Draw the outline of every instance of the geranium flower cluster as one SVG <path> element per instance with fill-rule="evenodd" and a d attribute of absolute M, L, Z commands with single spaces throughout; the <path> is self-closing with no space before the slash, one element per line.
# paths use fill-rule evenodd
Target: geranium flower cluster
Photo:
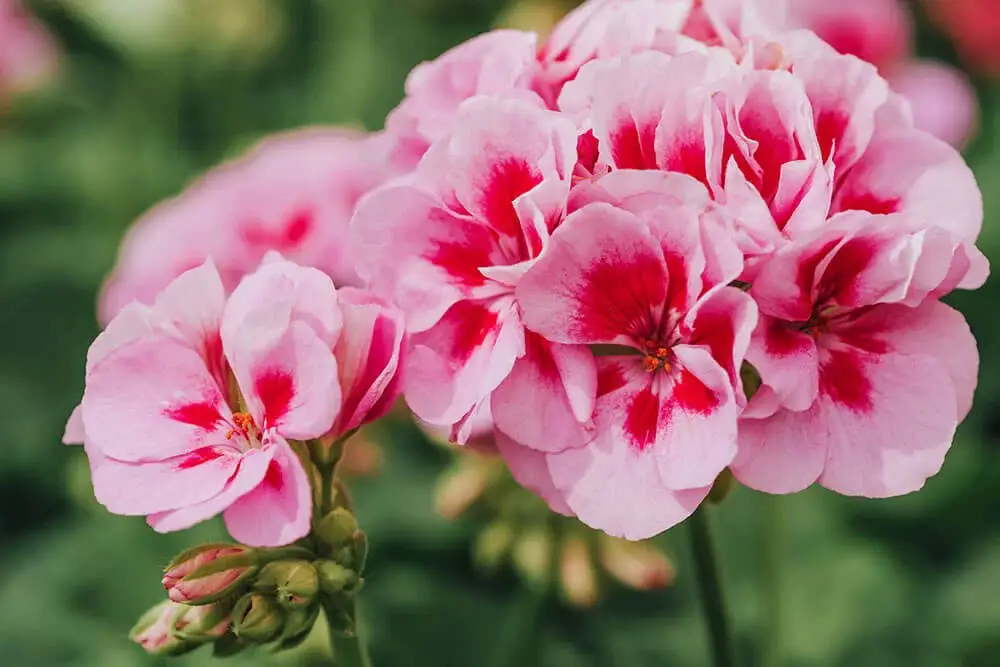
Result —
<path fill-rule="evenodd" d="M 982 285 L 989 265 L 974 245 L 983 219 L 981 197 L 973 175 L 953 147 L 914 127 L 911 110 L 869 63 L 838 52 L 808 31 L 790 31 L 748 2 L 673 0 L 591 0 L 567 17 L 540 48 L 533 34 L 500 30 L 479 37 L 416 69 L 407 82 L 407 97 L 386 122 L 395 165 L 412 171 L 363 197 L 350 226 L 360 278 L 402 310 L 413 338 L 404 381 L 407 401 L 418 417 L 464 440 L 483 415 L 494 422 L 498 446 L 518 480 L 546 498 L 552 508 L 616 536 L 637 539 L 657 534 L 692 514 L 727 467 L 745 485 L 771 493 L 795 492 L 816 483 L 843 494 L 882 497 L 915 491 L 940 469 L 957 425 L 970 409 L 978 364 L 976 344 L 962 316 L 939 300 L 950 291 Z"/>
<path fill-rule="evenodd" d="M 153 211 L 130 233 L 101 303 L 106 328 L 89 351 L 84 397 L 65 438 L 88 448 L 97 498 L 114 512 L 147 516 L 157 530 L 176 530 L 223 512 L 232 536 L 252 547 L 287 545 L 310 531 L 310 478 L 324 448 L 386 411 L 401 388 L 415 416 L 461 443 L 485 423 L 516 479 L 546 499 L 552 509 L 620 538 L 639 539 L 659 533 L 692 514 L 727 467 L 742 484 L 770 493 L 792 493 L 816 483 L 843 494 L 882 497 L 915 491 L 940 469 L 958 424 L 970 409 L 978 368 L 976 344 L 962 316 L 939 300 L 952 290 L 979 287 L 989 266 L 975 245 L 983 217 L 977 182 L 955 148 L 915 127 L 910 108 L 870 63 L 839 53 L 811 32 L 790 30 L 771 4 L 728 0 L 591 0 L 566 17 L 543 45 L 533 33 L 501 30 L 478 37 L 415 69 L 383 133 L 368 137 L 317 129 L 269 140 Z"/>

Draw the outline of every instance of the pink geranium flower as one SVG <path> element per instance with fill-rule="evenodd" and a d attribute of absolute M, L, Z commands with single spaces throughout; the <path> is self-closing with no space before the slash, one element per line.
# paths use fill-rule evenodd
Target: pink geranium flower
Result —
<path fill-rule="evenodd" d="M 596 405 L 587 437 L 562 451 L 553 451 L 547 442 L 524 437 L 525 429 L 510 430 L 498 419 L 498 425 L 522 450 L 509 440 L 498 443 L 516 475 L 548 498 L 555 507 L 566 506 L 589 525 L 623 537 L 639 539 L 657 534 L 688 516 L 704 498 L 715 479 L 736 455 L 736 429 L 742 398 L 738 393 L 738 371 L 756 320 L 756 310 L 750 296 L 727 285 L 741 273 L 741 256 L 703 186 L 683 175 L 622 171 L 604 177 L 577 197 L 582 205 L 555 231 L 547 250 L 517 285 L 524 325 L 544 338 L 597 357 Z M 518 407 L 522 416 L 536 404 L 530 396 L 522 396 Z"/>
<path fill-rule="evenodd" d="M 211 261 L 182 274 L 159 295 L 152 306 L 130 303 L 109 325 L 89 350 L 85 396 L 67 431 L 67 441 L 83 439 L 91 464 L 95 494 L 113 513 L 148 516 L 150 524 L 160 532 L 182 529 L 222 512 L 232 537 L 251 546 L 273 546 L 292 542 L 308 533 L 312 508 L 309 480 L 290 442 L 341 434 L 378 415 L 394 397 L 395 373 L 404 339 L 401 316 L 375 299 L 353 289 L 339 295 L 327 274 L 274 257 L 241 283 L 227 300 L 222 280 Z"/>
<path fill-rule="evenodd" d="M 961 315 L 935 299 L 955 287 L 975 287 L 982 282 L 960 238 L 941 228 L 915 229 L 897 215 L 882 216 L 853 212 L 839 216 L 816 238 L 780 250 L 766 265 L 749 290 L 763 313 L 747 358 L 759 372 L 763 383 L 748 407 L 740 427 L 740 453 L 732 468 L 738 479 L 749 486 L 773 493 L 798 491 L 816 482 L 843 494 L 885 497 L 914 491 L 940 469 L 956 427 L 970 410 L 979 362 L 975 342 Z"/>
<path fill-rule="evenodd" d="M 362 201 L 352 224 L 359 253 L 358 270 L 376 292 L 393 300 L 406 314 L 409 330 L 414 334 L 405 391 L 409 405 L 420 418 L 432 424 L 451 426 L 467 425 L 474 410 L 487 408 L 487 399 L 511 372 L 516 361 L 525 354 L 526 342 L 514 293 L 516 282 L 543 248 L 553 228 L 561 221 L 569 188 L 569 172 L 575 159 L 576 134 L 570 121 L 529 101 L 478 98 L 465 102 L 457 114 L 452 132 L 432 146 L 412 176 L 378 189 Z"/>
<path fill-rule="evenodd" d="M 653 52 L 591 63 L 564 89 L 559 105 L 577 119 L 583 136 L 597 145 L 577 167 L 578 174 L 601 173 L 609 169 L 651 169 L 687 173 L 705 184 L 717 202 L 726 206 L 737 221 L 741 248 L 749 259 L 744 279 L 750 280 L 764 258 L 780 246 L 823 227 L 831 216 L 846 210 L 910 213 L 946 226 L 972 244 L 982 222 L 981 198 L 973 175 L 954 149 L 913 127 L 907 109 L 870 64 L 837 53 L 809 33 L 802 32 L 755 44 L 754 59 L 764 70 L 737 63 L 724 51 L 670 55 Z"/>
<path fill-rule="evenodd" d="M 297 263 L 316 267 L 330 275 L 338 286 L 358 283 L 346 245 L 348 222 L 359 197 L 387 177 L 386 146 L 381 137 L 356 134 L 344 130 L 313 128 L 270 137 L 236 160 L 210 171 L 174 198 L 155 207 L 136 223 L 125 238 L 118 262 L 100 297 L 100 320 L 107 322 L 133 299 L 147 304 L 178 275 L 211 257 L 230 292 L 243 276 L 254 271 L 268 251 L 277 251 Z"/>

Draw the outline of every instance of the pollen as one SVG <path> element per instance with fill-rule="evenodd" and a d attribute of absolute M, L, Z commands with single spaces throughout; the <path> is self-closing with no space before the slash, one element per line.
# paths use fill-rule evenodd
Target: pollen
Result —
<path fill-rule="evenodd" d="M 651 373 L 661 369 L 670 370 L 670 365 L 668 359 L 669 353 L 669 349 L 665 347 L 653 344 L 648 346 L 649 352 L 643 357 L 643 367 L 646 371 Z"/>
<path fill-rule="evenodd" d="M 226 435 L 227 441 L 237 435 L 255 439 L 259 439 L 261 433 L 254 420 L 249 413 L 238 412 L 233 415 L 233 427 Z"/>

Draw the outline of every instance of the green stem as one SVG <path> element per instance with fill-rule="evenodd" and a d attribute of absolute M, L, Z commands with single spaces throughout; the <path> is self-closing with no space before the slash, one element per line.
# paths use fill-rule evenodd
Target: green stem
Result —
<path fill-rule="evenodd" d="M 333 605 L 329 603 L 324 604 L 324 612 L 328 625 L 334 663 L 338 667 L 372 667 L 372 662 L 361 633 L 360 620 L 357 611 L 357 605 L 355 601 L 351 614 L 355 620 L 355 630 L 353 635 L 347 636 L 337 631 L 331 619 L 337 611 Z"/>
<path fill-rule="evenodd" d="M 762 531 L 764 553 L 763 558 L 762 595 L 765 627 L 761 663 L 761 667 L 780 667 L 783 658 L 781 640 L 782 615 L 781 566 L 782 555 L 784 514 L 780 496 L 767 496 L 764 500 L 763 524 Z"/>
<path fill-rule="evenodd" d="M 697 583 L 701 596 L 702 609 L 708 630 L 712 654 L 712 667 L 735 667 L 735 660 L 731 634 L 723 596 L 719 566 L 709 524 L 708 508 L 703 504 L 688 520 Z"/>

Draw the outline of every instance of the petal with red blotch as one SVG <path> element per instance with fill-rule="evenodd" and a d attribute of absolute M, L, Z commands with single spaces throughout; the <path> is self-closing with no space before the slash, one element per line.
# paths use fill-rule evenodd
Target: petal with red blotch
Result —
<path fill-rule="evenodd" d="M 363 290 L 347 288 L 338 291 L 345 325 L 334 351 L 337 360 L 343 403 L 336 428 L 338 433 L 345 433 L 379 417 L 389 408 L 397 396 L 400 362 L 406 342 L 406 334 L 402 313 L 392 306 Z"/>
<path fill-rule="evenodd" d="M 958 421 L 956 392 L 949 373 L 936 357 L 897 350 L 874 354 L 858 348 L 838 346 L 820 351 L 820 394 L 814 410 L 816 428 L 812 436 L 827 446 L 827 461 L 818 483 L 841 494 L 888 498 L 921 489 L 927 479 L 937 473 L 951 444 Z"/>
<path fill-rule="evenodd" d="M 89 444 L 107 456 L 125 461 L 161 460 L 179 456 L 224 439 L 230 414 L 221 391 L 199 354 L 177 339 L 162 336 L 138 340 L 116 350 L 103 359 L 89 372 L 82 407 L 84 424 Z"/>
<path fill-rule="evenodd" d="M 750 296 L 737 288 L 725 287 L 708 295 L 693 308 L 687 318 L 691 328 L 688 344 L 706 348 L 715 360 L 728 374 L 734 390 L 738 392 L 741 386 L 740 369 L 747 352 L 758 317 L 756 304 Z"/>
<path fill-rule="evenodd" d="M 597 379 L 596 367 L 592 353 L 585 347 L 550 343 L 537 334 L 525 332 L 525 355 L 516 362 L 510 374 L 496 390 L 492 398 L 492 413 L 496 428 L 523 445 L 542 452 L 557 452 L 569 448 L 583 446 L 588 440 L 585 426 L 590 420 L 594 407 Z"/>
<path fill-rule="evenodd" d="M 523 276 L 516 289 L 524 323 L 530 329 L 555 342 L 588 344 L 593 343 L 629 342 L 656 330 L 667 294 L 668 275 L 662 249 L 643 222 L 632 214 L 603 203 L 589 205 L 571 215 L 555 232 L 546 251 L 536 264 Z"/>
<path fill-rule="evenodd" d="M 894 126 L 885 121 L 878 126 L 866 151 L 847 174 L 834 196 L 832 211 L 861 210 L 876 213 L 901 212 L 924 224 L 941 226 L 955 233 L 964 240 L 974 242 L 980 231 L 983 217 L 982 196 L 972 172 L 955 149 L 925 133 L 906 127 Z"/>
<path fill-rule="evenodd" d="M 184 506 L 173 510 L 151 514 L 147 518 L 147 523 L 158 532 L 163 533 L 186 529 L 215 516 L 227 509 L 240 498 L 257 487 L 265 477 L 274 458 L 273 448 L 247 450 L 237 463 L 233 474 L 223 489 L 216 495 L 200 503 Z"/>
<path fill-rule="evenodd" d="M 940 302 L 928 301 L 915 308 L 896 305 L 881 305 L 871 309 L 854 321 L 845 333 L 849 342 L 852 335 L 861 337 L 862 341 L 873 339 L 881 341 L 896 353 L 914 356 L 927 356 L 935 358 L 950 376 L 952 386 L 956 394 L 959 420 L 963 420 L 971 408 L 979 370 L 979 357 L 976 341 L 962 314 L 956 310 Z"/>
<path fill-rule="evenodd" d="M 561 493 L 555 486 L 548 468 L 547 456 L 536 449 L 525 447 L 501 432 L 496 432 L 495 443 L 498 450 L 516 481 L 545 500 L 552 511 L 565 516 L 573 516 L 573 512 L 567 504 Z"/>
<path fill-rule="evenodd" d="M 467 214 L 451 210 L 435 196 L 410 184 L 399 184 L 377 189 L 361 200 L 351 223 L 352 241 L 358 253 L 357 269 L 375 293 L 390 299 L 405 312 L 410 332 L 425 331 L 433 326 L 453 304 L 464 298 L 468 298 L 490 287 L 479 268 L 508 263 L 502 259 L 499 246 L 489 229 Z"/>
<path fill-rule="evenodd" d="M 478 404 L 485 400 L 509 374 L 515 362 L 524 352 L 524 332 L 511 296 L 489 301 L 462 301 L 453 306 L 433 329 L 414 336 L 407 364 L 404 390 L 408 404 L 417 416 L 431 424 L 444 425 L 456 424 Z"/>
<path fill-rule="evenodd" d="M 289 544 L 309 534 L 312 511 L 312 496 L 308 477 L 299 460 L 288 444 L 282 438 L 276 438 L 266 447 L 273 449 L 273 457 L 262 480 L 254 489 L 239 498 L 224 513 L 225 522 L 230 535 L 239 542 L 256 547 L 274 547 Z"/>
<path fill-rule="evenodd" d="M 226 299 L 226 294 L 220 275 L 210 258 L 205 263 L 178 276 L 158 295 L 152 309 L 157 327 L 168 326 L 195 349 L 206 353 L 206 363 L 210 368 L 218 369 L 222 363 L 221 348 L 217 343 Z"/>
<path fill-rule="evenodd" d="M 331 429 L 340 410 L 342 397 L 337 374 L 337 362 L 331 349 L 316 334 L 313 328 L 302 321 L 293 321 L 283 335 L 274 342 L 266 333 L 260 341 L 255 341 L 245 332 L 240 332 L 239 347 L 228 350 L 233 370 L 248 407 L 258 427 L 265 430 L 273 428 L 284 437 L 300 440 L 320 437 Z"/>
<path fill-rule="evenodd" d="M 225 445 L 203 447 L 182 456 L 164 460 L 131 463 L 105 458 L 92 467 L 92 479 L 96 498 L 112 513 L 126 515 L 147 515 L 200 504 L 221 493 L 241 465 L 242 454 L 236 449 Z"/>
<path fill-rule="evenodd" d="M 473 216 L 484 223 L 498 235 L 520 240 L 522 244 L 530 241 L 531 227 L 526 228 L 514 206 L 515 200 L 545 181 L 563 182 L 563 200 L 569 189 L 569 178 L 576 159 L 577 134 L 574 126 L 560 115 L 521 100 L 478 97 L 463 103 L 455 122 L 455 129 L 449 140 L 448 182 L 458 202 Z M 522 261 L 530 256 L 526 254 L 518 257 Z"/>
<path fill-rule="evenodd" d="M 759 373 L 763 384 L 772 390 L 781 406 L 793 411 L 801 411 L 810 407 L 816 399 L 818 390 L 819 357 L 815 341 L 812 336 L 794 328 L 787 322 L 766 316 L 762 316 L 754 333 L 747 354 L 747 359 Z"/>

